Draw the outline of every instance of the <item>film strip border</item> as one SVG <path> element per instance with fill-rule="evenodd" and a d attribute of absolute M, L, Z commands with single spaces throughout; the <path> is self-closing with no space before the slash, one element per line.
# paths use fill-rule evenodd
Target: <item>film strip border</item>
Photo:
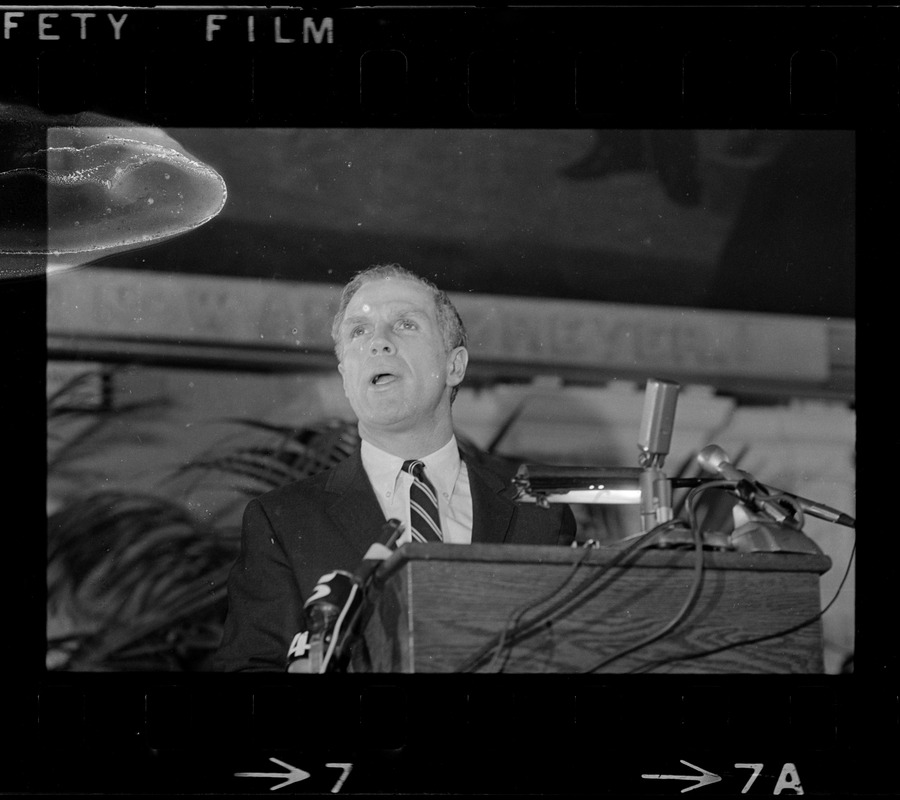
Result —
<path fill-rule="evenodd" d="M 519 124 L 550 120 L 557 125 L 658 125 L 661 121 L 735 126 L 849 124 L 863 115 L 896 120 L 900 85 L 897 52 L 890 39 L 897 8 L 567 8 L 522 8 L 502 10 L 440 8 L 316 10 L 212 7 L 102 8 L 0 6 L 0 70 L 3 101 L 34 107 L 49 115 L 75 114 L 88 109 L 151 124 L 189 126 L 343 124 Z"/>
<path fill-rule="evenodd" d="M 51 115 L 91 110 L 154 124 L 181 125 L 426 124 L 523 124 L 536 119 L 562 125 L 655 125 L 659 123 L 810 126 L 855 125 L 860 119 L 897 121 L 898 71 L 890 8 L 788 9 L 774 26 L 771 9 L 719 10 L 717 22 L 691 30 L 678 9 L 659 9 L 649 21 L 643 9 L 601 9 L 567 17 L 517 11 L 452 10 L 431 20 L 410 12 L 367 10 L 333 13 L 330 43 L 322 15 L 282 10 L 281 43 L 274 38 L 275 11 L 227 12 L 221 30 L 205 41 L 205 10 L 129 9 L 118 39 L 104 9 L 83 20 L 66 8 L 0 7 L 0 100 L 34 106 Z M 272 758 L 312 774 L 291 788 L 333 792 L 343 764 L 354 764 L 343 790 L 562 792 L 576 787 L 611 796 L 685 787 L 676 776 L 698 766 L 724 777 L 719 786 L 739 795 L 757 763 L 762 771 L 748 793 L 773 794 L 788 762 L 794 765 L 807 794 L 897 794 L 898 695 L 893 687 L 840 680 L 795 690 L 782 681 L 724 683 L 700 681 L 624 688 L 617 684 L 490 684 L 411 688 L 380 679 L 358 691 L 324 684 L 316 693 L 263 679 L 245 688 L 204 675 L 192 683 L 189 676 L 69 676 L 35 681 L 39 668 L 18 682 L 8 681 L 5 695 L 7 742 L 2 788 L 8 791 L 101 792 L 144 790 L 175 793 L 270 789 L 278 780 L 235 776 L 235 772 L 289 773 Z M 442 751 L 422 752 L 421 741 L 451 731 Z M 255 41 L 245 39 L 249 13 L 256 14 Z M 304 16 L 311 16 L 310 41 L 303 43 Z M 11 331 L 22 334 L 19 318 L 10 318 Z"/>
<path fill-rule="evenodd" d="M 26 751 L 14 742 L 5 770 L 4 789 L 37 787 L 56 792 L 153 792 L 182 794 L 276 789 L 294 775 L 293 792 L 531 793 L 565 794 L 588 790 L 597 795 L 626 796 L 701 787 L 702 772 L 718 778 L 714 796 L 805 794 L 816 796 L 894 796 L 900 788 L 900 777 L 893 768 L 898 700 L 895 694 L 824 684 L 797 689 L 764 677 L 755 691 L 734 691 L 721 686 L 677 682 L 673 685 L 550 682 L 528 679 L 435 685 L 413 678 L 403 685 L 385 678 L 337 685 L 323 676 L 315 691 L 262 681 L 229 683 L 226 692 L 215 675 L 169 687 L 121 678 L 117 681 L 87 680 L 81 688 L 47 686 L 38 695 L 23 693 L 14 702 L 29 709 L 29 723 L 16 739 L 41 744 Z"/>

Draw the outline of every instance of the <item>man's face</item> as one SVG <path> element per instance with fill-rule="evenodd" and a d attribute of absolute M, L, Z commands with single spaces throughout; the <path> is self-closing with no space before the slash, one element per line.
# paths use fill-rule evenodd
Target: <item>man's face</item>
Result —
<path fill-rule="evenodd" d="M 462 347 L 446 352 L 432 294 L 427 288 L 414 281 L 400 277 L 374 279 L 362 285 L 350 300 L 340 329 L 340 340 L 343 350 L 339 366 L 345 393 L 360 422 L 361 433 L 368 431 L 385 433 L 427 430 L 450 419 L 450 389 L 463 379 L 467 362 L 467 351 Z"/>

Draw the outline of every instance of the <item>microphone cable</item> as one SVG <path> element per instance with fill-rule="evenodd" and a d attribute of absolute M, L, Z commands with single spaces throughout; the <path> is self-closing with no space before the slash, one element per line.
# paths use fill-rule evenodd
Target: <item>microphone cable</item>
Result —
<path fill-rule="evenodd" d="M 712 480 L 695 487 L 687 494 L 684 504 L 688 511 L 689 526 L 694 542 L 694 577 L 685 602 L 673 619 L 662 628 L 633 645 L 606 658 L 584 671 L 585 674 L 594 672 L 622 657 L 650 644 L 666 635 L 684 619 L 695 602 L 702 585 L 702 575 L 704 567 L 703 554 L 703 543 L 696 520 L 695 505 L 701 493 L 709 489 L 728 485 L 729 481 L 719 480 Z M 647 545 L 651 536 L 673 527 L 681 525 L 676 519 L 657 526 L 645 534 L 641 534 L 634 544 L 636 549 L 641 545 Z M 625 556 L 632 551 L 629 549 L 613 562 L 603 567 L 588 583 L 588 587 Z M 527 637 L 521 635 L 518 640 Z"/>
<path fill-rule="evenodd" d="M 703 540 L 696 519 L 695 508 L 698 497 L 705 490 L 723 485 L 727 481 L 713 481 L 691 489 L 685 499 L 685 504 L 689 517 L 689 528 L 692 534 L 693 542 L 694 562 L 693 579 L 686 598 L 679 610 L 672 619 L 661 628 L 634 644 L 603 659 L 591 667 L 581 672 L 588 675 L 599 670 L 619 659 L 653 643 L 667 635 L 684 620 L 695 603 L 701 589 L 704 566 L 703 551 Z"/>
<path fill-rule="evenodd" d="M 492 659 L 488 666 L 488 671 L 492 670 L 496 665 L 504 648 L 508 634 L 516 629 L 522 616 L 530 610 L 542 604 L 551 600 L 564 589 L 573 578 L 586 559 L 592 548 L 594 540 L 588 540 L 585 544 L 582 553 L 572 566 L 572 568 L 560 584 L 536 600 L 519 607 L 510 614 L 497 642 Z M 511 651 L 511 645 L 506 651 L 503 663 L 497 671 L 501 673 Z"/>
<path fill-rule="evenodd" d="M 472 672 L 485 661 L 490 653 L 495 651 L 489 666 L 495 666 L 505 647 L 507 652 L 504 661 L 504 666 L 513 645 L 535 634 L 542 625 L 558 617 L 557 611 L 579 598 L 607 572 L 634 552 L 648 545 L 650 541 L 662 532 L 682 524 L 676 520 L 670 520 L 638 535 L 634 542 L 616 553 L 611 561 L 599 567 L 555 603 L 520 625 L 513 624 L 532 608 L 551 600 L 563 590 L 586 559 L 592 548 L 588 545 L 563 580 L 549 592 L 543 596 L 518 607 L 511 612 L 503 629 L 454 672 Z"/>
<path fill-rule="evenodd" d="M 330 640 L 319 670 L 320 674 L 325 674 L 328 670 L 330 662 L 338 644 L 344 634 L 344 623 L 349 613 L 353 610 L 353 616 L 350 623 L 347 627 L 347 631 L 351 631 L 359 615 L 359 607 L 355 607 L 356 595 L 362 591 L 357 583 L 353 583 L 346 601 L 340 611 L 332 631 Z M 343 651 L 343 645 L 339 648 Z"/>
<path fill-rule="evenodd" d="M 568 612 L 559 610 L 577 601 L 610 570 L 634 552 L 650 545 L 653 538 L 666 531 L 683 526 L 680 520 L 670 520 L 656 526 L 649 531 L 639 534 L 628 547 L 618 552 L 611 561 L 599 567 L 577 586 L 551 606 L 529 619 L 522 625 L 509 631 L 512 621 L 519 618 L 528 610 L 550 599 L 562 589 L 571 578 L 571 574 L 556 588 L 546 596 L 520 607 L 512 613 L 504 630 L 470 659 L 459 671 L 469 670 L 483 662 L 486 652 L 495 649 L 494 656 L 489 666 L 497 666 L 504 644 L 507 650 L 498 671 L 502 672 L 514 645 L 536 634 L 540 628 L 564 616 Z M 586 672 L 591 672 L 662 637 L 680 622 L 694 602 L 701 583 L 701 572 L 703 567 L 702 544 L 694 514 L 694 505 L 699 494 L 706 489 L 727 485 L 728 481 L 712 480 L 695 487 L 688 494 L 685 502 L 689 510 L 689 518 L 694 535 L 695 545 L 699 544 L 695 566 L 695 577 L 687 600 L 678 615 L 665 628 L 624 651 L 604 660 Z M 584 560 L 583 555 L 578 564 Z"/>
<path fill-rule="evenodd" d="M 854 541 L 846 569 L 839 585 L 830 601 L 816 614 L 801 622 L 784 629 L 772 633 L 737 641 L 714 648 L 669 657 L 651 662 L 631 670 L 631 674 L 648 672 L 656 668 L 676 661 L 691 660 L 749 645 L 755 644 L 785 636 L 800 630 L 818 621 L 836 601 L 842 590 L 849 575 L 856 551 L 856 541 Z"/>
<path fill-rule="evenodd" d="M 492 650 L 501 651 L 509 631 L 513 625 L 513 621 L 518 619 L 529 610 L 534 607 L 550 600 L 563 589 L 572 579 L 591 551 L 592 540 L 588 540 L 584 545 L 581 553 L 572 565 L 570 570 L 561 582 L 548 592 L 536 600 L 527 603 L 516 608 L 508 615 L 506 624 L 499 634 L 495 635 L 491 640 L 459 667 L 454 672 L 466 672 L 471 671 L 482 662 Z M 496 652 L 491 664 L 496 660 Z"/>

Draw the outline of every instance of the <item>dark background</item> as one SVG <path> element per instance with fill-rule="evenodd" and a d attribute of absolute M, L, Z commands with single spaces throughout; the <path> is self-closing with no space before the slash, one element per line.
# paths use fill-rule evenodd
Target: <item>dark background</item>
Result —
<path fill-rule="evenodd" d="M 853 131 L 520 129 L 191 129 L 169 128 L 164 131 L 193 156 L 221 173 L 229 192 L 225 207 L 213 220 L 181 237 L 98 260 L 97 264 L 133 269 L 343 283 L 352 273 L 372 263 L 395 261 L 433 278 L 440 286 L 456 291 L 840 317 L 855 316 L 855 152 Z"/>

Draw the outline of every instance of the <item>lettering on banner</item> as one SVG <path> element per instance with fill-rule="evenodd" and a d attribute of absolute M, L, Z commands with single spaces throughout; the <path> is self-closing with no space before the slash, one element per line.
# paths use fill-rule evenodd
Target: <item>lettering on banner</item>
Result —
<path fill-rule="evenodd" d="M 503 350 L 508 353 L 526 356 L 532 356 L 537 360 L 542 360 L 552 354 L 544 351 L 544 343 L 546 338 L 543 334 L 544 321 L 541 317 L 523 313 L 514 312 L 503 318 Z"/>
<path fill-rule="evenodd" d="M 257 325 L 258 335 L 262 343 L 292 342 L 299 343 L 297 335 L 297 313 L 284 292 L 271 291 L 264 297 L 259 314 Z"/>
<path fill-rule="evenodd" d="M 171 320 L 171 307 L 169 293 L 159 286 L 138 284 L 124 281 L 105 284 L 99 283 L 94 285 L 94 298 L 92 303 L 97 323 L 105 327 L 114 327 L 127 335 L 135 335 L 147 332 L 148 327 L 153 326 L 154 330 L 165 329 Z"/>
<path fill-rule="evenodd" d="M 185 292 L 189 316 L 197 329 L 194 333 L 215 334 L 213 335 L 234 334 L 236 323 L 241 318 L 241 306 L 227 288 L 211 286 L 188 286 Z"/>
<path fill-rule="evenodd" d="M 714 370 L 740 363 L 740 351 L 747 352 L 745 331 L 733 328 L 724 336 L 714 337 L 706 327 L 662 320 L 644 322 L 620 319 L 605 319 L 598 315 L 558 312 L 542 313 L 536 308 L 525 311 L 502 311 L 494 316 L 467 311 L 467 319 L 471 318 L 471 341 L 477 345 L 481 356 L 512 357 L 542 362 L 591 365 L 630 366 L 669 365 L 685 369 Z"/>
<path fill-rule="evenodd" d="M 310 287 L 288 292 L 282 289 L 269 291 L 262 299 L 255 323 L 262 344 L 276 343 L 293 345 L 302 349 L 316 349 L 331 350 L 333 346 L 330 331 L 337 304 L 336 293 L 327 291 L 317 291 Z"/>
<path fill-rule="evenodd" d="M 337 310 L 338 300 L 338 293 L 330 291 L 326 292 L 316 292 L 303 290 L 300 294 L 299 313 L 298 319 L 294 321 L 298 331 L 297 337 L 302 345 L 307 347 L 332 349 L 334 345 L 330 334 L 333 317 Z"/>
<path fill-rule="evenodd" d="M 468 326 L 473 354 L 483 358 L 563 365 L 650 370 L 664 368 L 700 374 L 731 374 L 827 378 L 827 348 L 822 327 L 795 321 L 751 320 L 675 310 L 645 309 L 635 312 L 613 307 L 574 305 L 570 308 L 523 299 L 486 302 L 475 298 L 460 298 L 459 306 Z"/>
<path fill-rule="evenodd" d="M 720 369 L 726 365 L 732 342 L 723 342 L 710 336 L 707 331 L 695 325 L 685 324 L 675 324 L 673 331 L 674 349 L 680 359 L 682 368 L 695 368 Z"/>

